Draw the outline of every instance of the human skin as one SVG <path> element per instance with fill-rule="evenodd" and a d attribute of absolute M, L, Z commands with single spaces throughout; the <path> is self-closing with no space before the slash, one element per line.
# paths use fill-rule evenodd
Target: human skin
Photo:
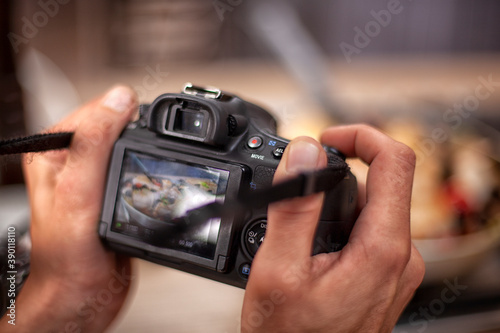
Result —
<path fill-rule="evenodd" d="M 409 148 L 365 124 L 328 128 L 321 136 L 322 143 L 335 147 L 350 157 L 358 157 L 369 165 L 366 186 L 360 190 L 360 212 L 347 245 L 339 252 L 311 256 L 314 233 L 320 215 L 323 198 L 322 194 L 288 200 L 270 205 L 268 213 L 268 227 L 265 240 L 259 249 L 253 263 L 245 295 L 242 313 L 242 332 L 390 332 L 421 281 L 425 270 L 423 260 L 411 241 L 410 232 L 410 205 L 415 159 L 415 153 Z M 290 177 L 299 171 L 322 168 L 326 165 L 326 157 L 318 142 L 306 137 L 294 139 L 289 145 L 275 174 L 275 183 Z"/>
<path fill-rule="evenodd" d="M 360 158 L 370 165 L 366 188 L 360 192 L 361 211 L 348 244 L 341 252 L 311 256 L 310 251 L 322 203 L 323 194 L 280 202 L 269 207 L 267 236 L 253 262 L 242 311 L 242 332 L 369 332 L 390 331 L 421 280 L 424 272 L 422 260 L 411 242 L 409 231 L 409 207 L 415 156 L 409 148 L 396 142 L 370 127 L 362 125 L 332 128 L 323 132 L 322 143 L 334 146 L 347 155 Z M 7 315 L 0 320 L 0 332 L 100 332 L 106 329 L 121 309 L 134 278 L 129 258 L 115 254 L 104 247 L 98 237 L 96 230 L 102 203 L 107 167 L 113 144 L 137 110 L 137 97 L 130 88 L 119 86 L 82 107 L 55 126 L 49 131 L 75 131 L 70 149 L 24 156 L 24 169 L 31 209 L 31 230 L 32 244 L 31 273 L 16 300 L 16 326 L 9 324 Z M 281 181 L 303 170 L 320 168 L 326 166 L 326 157 L 318 142 L 302 136 L 290 142 L 276 173 L 275 182 Z M 263 306 L 265 311 L 257 325 L 255 314 L 262 313 Z"/>
<path fill-rule="evenodd" d="M 0 332 L 101 332 L 108 326 L 122 306 L 133 279 L 129 258 L 117 255 L 104 248 L 97 235 L 96 230 L 102 203 L 107 166 L 113 144 L 122 130 L 134 115 L 137 109 L 137 97 L 131 89 L 123 86 L 116 86 L 105 95 L 90 102 L 70 115 L 49 131 L 75 131 L 74 138 L 69 149 L 24 156 L 24 170 L 31 209 L 31 230 L 32 246 L 30 274 L 16 300 L 16 317 L 15 326 L 8 323 L 9 317 L 5 315 L 0 322 Z"/>

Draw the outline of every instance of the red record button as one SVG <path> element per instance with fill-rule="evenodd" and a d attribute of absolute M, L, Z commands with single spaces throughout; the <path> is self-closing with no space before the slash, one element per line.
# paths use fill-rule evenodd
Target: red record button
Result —
<path fill-rule="evenodd" d="M 263 142 L 262 138 L 258 137 L 259 136 L 256 136 L 252 137 L 248 140 L 247 145 L 250 148 L 254 149 L 259 148 L 262 144 Z"/>

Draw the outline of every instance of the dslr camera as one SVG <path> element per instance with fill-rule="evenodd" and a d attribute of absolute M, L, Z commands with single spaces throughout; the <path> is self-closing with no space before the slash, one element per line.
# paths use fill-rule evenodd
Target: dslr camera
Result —
<path fill-rule="evenodd" d="M 199 221 L 188 228 L 178 228 L 177 224 L 190 212 L 202 206 L 217 202 L 227 206 L 236 199 L 251 198 L 247 194 L 271 187 L 274 173 L 289 141 L 276 135 L 277 127 L 275 119 L 264 109 L 233 95 L 215 88 L 204 88 L 187 84 L 181 94 L 162 94 L 149 105 L 140 105 L 140 118 L 125 129 L 115 144 L 109 168 L 102 213 L 98 228 L 99 235 L 105 244 L 113 250 L 244 289 L 250 273 L 252 261 L 264 238 L 267 226 L 267 205 L 242 210 L 240 205 L 229 213 Z M 356 179 L 346 166 L 346 173 L 335 187 L 325 192 L 323 208 L 311 254 L 338 251 L 346 244 L 353 226 L 357 193 Z M 330 163 L 345 163 L 343 156 L 335 149 L 324 146 Z"/>

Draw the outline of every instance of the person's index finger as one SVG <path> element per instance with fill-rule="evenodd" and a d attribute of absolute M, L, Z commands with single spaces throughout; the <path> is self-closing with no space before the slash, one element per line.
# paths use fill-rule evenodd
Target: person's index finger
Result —
<path fill-rule="evenodd" d="M 366 188 L 366 205 L 363 209 L 353 231 L 353 236 L 372 238 L 380 236 L 386 239 L 401 237 L 401 240 L 406 240 L 409 236 L 410 203 L 415 163 L 415 154 L 410 148 L 394 140 L 373 128 L 365 125 L 351 125 L 332 128 L 325 131 L 321 138 L 323 143 L 335 147 L 348 156 L 360 158 L 369 165 Z"/>
<path fill-rule="evenodd" d="M 333 127 L 329 128 L 322 133 L 320 141 L 324 144 L 332 146 L 340 151 L 348 157 L 358 157 L 368 164 L 371 164 L 376 155 L 380 152 L 380 147 L 385 145 L 394 143 L 395 141 L 381 132 L 370 126 L 361 124 L 359 125 L 352 125 Z"/>
<path fill-rule="evenodd" d="M 338 149 L 348 157 L 358 157 L 370 166 L 368 177 L 373 179 L 367 181 L 367 186 L 371 186 L 381 184 L 373 189 L 377 191 L 387 189 L 389 192 L 396 188 L 402 188 L 406 192 L 411 189 L 414 169 L 415 167 L 415 154 L 412 149 L 401 143 L 396 141 L 379 131 L 369 126 L 363 125 L 352 125 L 329 128 L 325 131 L 321 138 L 322 143 L 332 146 Z"/>

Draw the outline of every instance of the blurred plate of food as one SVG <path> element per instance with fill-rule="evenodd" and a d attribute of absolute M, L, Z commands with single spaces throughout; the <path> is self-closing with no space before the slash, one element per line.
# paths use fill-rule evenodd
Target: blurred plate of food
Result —
<path fill-rule="evenodd" d="M 420 252 L 426 264 L 426 273 L 423 284 L 441 283 L 445 279 L 466 275 L 471 272 L 491 253 L 497 249 L 500 243 L 500 165 L 496 150 L 497 142 L 483 135 L 478 128 L 464 125 L 455 129 L 446 129 L 438 124 L 424 125 L 417 121 L 392 121 L 383 127 L 390 136 L 414 148 L 417 156 L 417 162 L 412 197 L 411 231 L 413 242 Z"/>

